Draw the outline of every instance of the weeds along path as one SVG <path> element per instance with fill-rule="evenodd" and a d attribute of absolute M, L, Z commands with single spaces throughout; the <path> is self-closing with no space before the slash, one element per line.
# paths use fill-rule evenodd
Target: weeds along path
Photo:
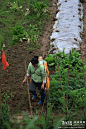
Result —
<path fill-rule="evenodd" d="M 50 0 L 51 5 L 49 9 L 50 11 L 50 19 L 45 21 L 44 32 L 40 37 L 38 42 L 40 43 L 41 47 L 39 48 L 26 50 L 28 45 L 28 43 L 26 42 L 20 43 L 20 44 L 16 46 L 12 46 L 12 47 L 7 49 L 6 52 L 6 57 L 9 64 L 9 67 L 4 71 L 5 70 L 0 70 L 0 83 L 2 87 L 2 93 L 7 93 L 5 92 L 9 91 L 8 95 L 12 94 L 11 93 L 15 96 L 12 98 L 10 98 L 10 101 L 8 103 L 11 109 L 11 113 L 12 112 L 16 111 L 19 107 L 20 104 L 20 110 L 28 110 L 28 100 L 27 89 L 27 85 L 23 86 L 22 87 L 22 82 L 24 78 L 25 74 L 25 65 L 24 61 L 26 60 L 28 67 L 28 63 L 34 55 L 42 55 L 44 56 L 48 54 L 50 43 L 50 36 L 53 30 L 53 26 L 55 21 L 54 22 L 54 18 L 56 14 L 57 6 L 56 7 L 57 0 Z M 0 65 L 0 69 L 2 67 L 1 63 Z M 39 98 L 38 98 L 37 102 L 41 99 Z"/>
<path fill-rule="evenodd" d="M 83 17 L 84 15 L 83 20 L 83 33 L 81 35 L 82 41 L 80 50 L 81 52 L 81 57 L 85 62 L 86 60 L 86 8 L 85 10 L 86 6 L 86 1 L 84 1 L 83 6 Z"/>

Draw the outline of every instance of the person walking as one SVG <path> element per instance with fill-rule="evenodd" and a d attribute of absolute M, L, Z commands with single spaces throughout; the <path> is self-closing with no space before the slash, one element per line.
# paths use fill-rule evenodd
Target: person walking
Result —
<path fill-rule="evenodd" d="M 47 63 L 45 60 L 44 61 L 42 56 L 39 56 L 38 59 L 41 65 L 42 63 L 46 68 L 46 72 L 47 74 L 45 82 L 46 80 L 46 90 L 48 90 L 50 85 L 49 76 L 49 72 L 48 68 Z"/>
<path fill-rule="evenodd" d="M 45 90 L 46 76 L 46 69 L 44 65 L 40 64 L 40 63 L 37 58 L 33 57 L 35 58 L 32 58 L 30 63 L 29 63 L 27 71 L 27 75 L 25 77 L 23 81 L 23 84 L 27 82 L 26 81 L 28 77 L 29 75 L 30 77 L 30 73 L 32 78 L 29 89 L 29 92 L 33 94 L 32 100 L 33 99 L 37 96 L 36 89 L 38 86 L 38 89 L 41 95 L 41 99 L 39 103 L 37 104 L 40 104 L 44 101 L 45 97 Z"/>

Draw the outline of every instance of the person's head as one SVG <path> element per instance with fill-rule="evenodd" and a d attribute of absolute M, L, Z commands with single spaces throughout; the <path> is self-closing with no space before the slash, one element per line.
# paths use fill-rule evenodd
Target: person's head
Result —
<path fill-rule="evenodd" d="M 43 59 L 42 55 L 41 57 L 40 55 L 38 58 L 39 61 L 42 61 Z"/>
<path fill-rule="evenodd" d="M 31 59 L 31 62 L 34 67 L 38 66 L 38 62 L 39 62 L 37 58 L 35 58 L 35 57 Z"/>
<path fill-rule="evenodd" d="M 38 59 L 38 56 L 35 56 L 33 57 Z"/>

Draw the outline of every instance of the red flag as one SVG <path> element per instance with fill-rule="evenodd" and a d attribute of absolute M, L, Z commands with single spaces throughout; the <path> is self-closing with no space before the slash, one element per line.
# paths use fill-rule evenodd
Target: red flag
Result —
<path fill-rule="evenodd" d="M 3 69 L 5 70 L 7 66 L 9 66 L 8 62 L 6 60 L 5 55 L 3 50 L 1 50 L 2 52 L 2 57 Z"/>

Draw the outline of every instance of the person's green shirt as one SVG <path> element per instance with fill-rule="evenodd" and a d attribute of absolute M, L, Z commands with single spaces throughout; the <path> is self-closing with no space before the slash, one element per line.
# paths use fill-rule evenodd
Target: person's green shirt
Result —
<path fill-rule="evenodd" d="M 40 64 L 40 62 L 39 62 L 37 67 L 34 67 L 31 62 L 30 62 L 28 66 L 27 72 L 27 76 L 29 76 L 31 74 L 33 81 L 38 83 L 43 82 L 43 81 L 46 77 L 46 69 L 44 65 Z"/>

